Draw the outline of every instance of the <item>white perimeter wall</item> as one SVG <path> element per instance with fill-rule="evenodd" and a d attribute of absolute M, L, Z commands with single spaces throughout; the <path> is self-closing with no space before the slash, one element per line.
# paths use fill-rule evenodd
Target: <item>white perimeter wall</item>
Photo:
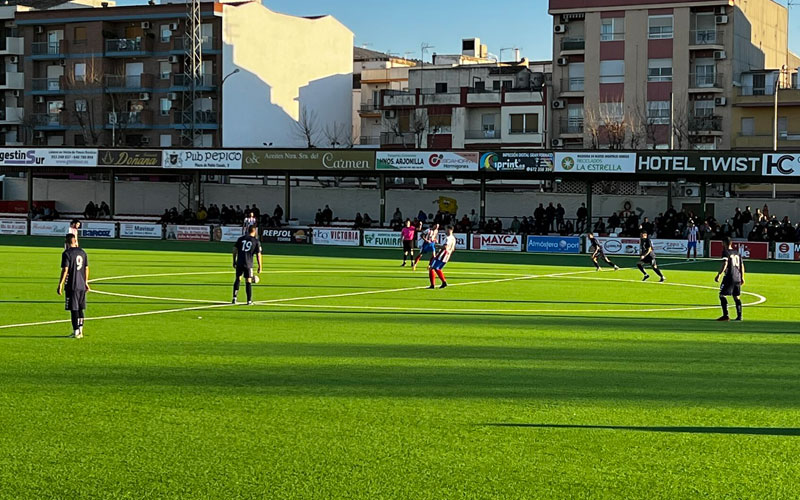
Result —
<path fill-rule="evenodd" d="M 223 147 L 261 147 L 264 142 L 273 143 L 273 147 L 307 147 L 294 131 L 302 106 L 314 112 L 317 129 L 315 144 L 321 146 L 325 143 L 323 129 L 337 124 L 352 134 L 352 111 L 353 33 L 332 16 L 310 19 L 275 13 L 256 2 L 238 5 L 225 4 L 223 8 L 223 77 L 238 68 L 240 72 L 229 77 L 223 85 Z"/>
<path fill-rule="evenodd" d="M 317 209 L 329 204 L 335 216 L 343 219 L 353 219 L 355 212 L 367 212 L 376 221 L 379 217 L 379 194 L 378 189 L 293 187 L 291 214 L 303 222 L 312 222 Z M 160 215 L 164 209 L 178 206 L 178 185 L 173 183 L 137 182 L 116 182 L 117 214 L 141 214 Z M 97 181 L 34 179 L 34 196 L 36 200 L 56 200 L 59 212 L 82 212 L 88 201 L 108 201 L 108 183 Z M 568 217 L 573 217 L 580 204 L 585 201 L 585 195 L 541 193 L 503 193 L 487 192 L 487 216 L 500 217 L 530 215 L 539 203 L 560 203 L 565 207 Z M 459 216 L 474 209 L 479 213 L 479 192 L 472 191 L 387 190 L 386 217 L 390 219 L 396 208 L 400 208 L 404 216 L 415 216 L 421 207 L 429 213 L 436 211 L 438 196 L 452 197 L 457 201 Z M 284 188 L 279 186 L 204 184 L 205 204 L 238 204 L 243 207 L 255 202 L 264 213 L 271 213 L 277 203 L 284 207 Z M 736 207 L 769 205 L 771 213 L 782 217 L 787 214 L 793 222 L 800 219 L 800 203 L 794 200 L 708 198 L 708 203 L 714 205 L 717 219 L 722 221 L 733 214 Z M 666 197 L 638 196 L 603 196 L 595 195 L 593 199 L 593 215 L 605 217 L 621 209 L 625 201 L 630 201 L 634 208 L 641 207 L 651 219 L 666 209 Z M 26 200 L 27 185 L 25 178 L 6 178 L 4 182 L 4 200 Z M 679 210 L 683 203 L 698 204 L 699 198 L 675 198 L 672 202 Z"/>

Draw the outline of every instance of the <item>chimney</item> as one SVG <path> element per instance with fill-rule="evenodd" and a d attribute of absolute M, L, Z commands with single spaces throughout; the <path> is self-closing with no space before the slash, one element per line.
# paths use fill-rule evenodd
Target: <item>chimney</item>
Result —
<path fill-rule="evenodd" d="M 514 62 L 520 62 L 521 58 L 520 57 L 520 49 L 516 48 L 514 48 Z"/>

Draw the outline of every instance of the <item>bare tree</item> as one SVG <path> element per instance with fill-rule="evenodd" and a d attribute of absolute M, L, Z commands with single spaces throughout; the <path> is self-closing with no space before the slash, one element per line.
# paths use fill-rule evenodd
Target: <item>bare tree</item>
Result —
<path fill-rule="evenodd" d="M 17 140 L 24 145 L 33 145 L 34 141 L 35 125 L 36 127 L 35 119 L 32 113 L 24 113 L 22 119 L 19 129 Z"/>
<path fill-rule="evenodd" d="M 350 148 L 356 143 L 352 133 L 352 126 L 348 127 L 347 124 L 336 122 L 325 126 L 323 132 L 326 142 L 326 146 L 329 145 L 333 148 Z"/>
<path fill-rule="evenodd" d="M 306 107 L 301 105 L 299 112 L 298 120 L 295 123 L 294 133 L 297 138 L 303 141 L 306 145 L 306 147 L 310 149 L 315 147 L 315 141 L 319 131 L 318 117 L 316 111 L 310 110 Z"/>
<path fill-rule="evenodd" d="M 73 95 L 74 101 L 72 109 L 68 111 L 80 128 L 86 145 L 91 146 L 100 145 L 103 135 L 103 116 L 104 112 L 103 97 L 104 76 L 101 64 L 91 58 L 85 64 L 85 72 L 81 75 L 76 74 L 73 65 L 73 70 L 64 75 L 64 82 Z"/>
<path fill-rule="evenodd" d="M 690 127 L 690 115 L 687 101 L 683 99 L 677 99 L 673 101 L 673 106 L 671 132 L 674 138 L 674 144 L 676 149 L 687 149 L 691 146 Z"/>
<path fill-rule="evenodd" d="M 641 105 L 641 101 L 638 101 L 633 114 L 634 122 L 634 128 L 641 139 L 645 141 L 645 146 L 650 145 L 652 149 L 655 149 L 660 139 L 659 132 L 664 125 L 659 117 L 652 116 L 649 109 Z M 633 138 L 631 142 L 633 143 Z"/>
<path fill-rule="evenodd" d="M 416 147 L 418 149 L 422 147 L 422 143 L 426 133 L 430 129 L 430 125 L 426 115 L 425 117 L 417 110 L 410 119 L 409 125 L 410 131 L 414 134 Z M 437 132 L 431 131 L 432 134 Z"/>
<path fill-rule="evenodd" d="M 400 143 L 404 148 L 407 147 L 407 142 L 405 139 L 407 133 L 408 133 L 405 129 L 404 131 L 401 121 L 397 119 L 389 119 L 383 118 L 382 130 L 388 135 Z"/>
<path fill-rule="evenodd" d="M 600 132 L 601 122 L 598 111 L 593 107 L 585 106 L 584 109 L 584 130 L 589 137 L 591 149 L 598 149 L 600 144 Z"/>

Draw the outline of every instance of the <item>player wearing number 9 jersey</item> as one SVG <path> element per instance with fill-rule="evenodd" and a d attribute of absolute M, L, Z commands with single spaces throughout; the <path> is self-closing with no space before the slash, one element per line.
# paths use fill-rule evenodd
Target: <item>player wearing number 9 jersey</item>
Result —
<path fill-rule="evenodd" d="M 233 249 L 233 266 L 236 271 L 236 278 L 233 287 L 233 298 L 232 303 L 236 305 L 239 288 L 240 279 L 243 275 L 246 282 L 247 304 L 252 306 L 252 283 L 254 278 L 253 269 L 253 257 L 256 256 L 258 267 L 258 273 L 260 274 L 262 270 L 262 254 L 260 242 L 256 237 L 257 229 L 255 225 L 250 225 L 247 229 L 247 234 L 238 239 Z"/>
<path fill-rule="evenodd" d="M 84 250 L 78 247 L 77 239 L 74 234 L 67 234 L 65 238 L 66 248 L 62 254 L 61 265 L 61 274 L 57 290 L 58 295 L 65 295 L 65 309 L 70 311 L 73 331 L 71 338 L 82 338 L 86 304 L 86 292 L 90 290 L 89 283 L 89 274 L 88 257 Z"/>
<path fill-rule="evenodd" d="M 721 268 L 715 278 L 715 282 L 719 282 L 721 276 L 723 276 L 719 294 L 720 301 L 723 314 L 717 321 L 729 321 L 727 296 L 732 296 L 734 300 L 737 314 L 735 321 L 742 321 L 742 316 L 741 287 L 744 283 L 744 276 L 745 272 L 744 265 L 740 254 L 738 250 L 734 249 L 730 238 L 725 238 L 723 241 L 724 248 L 723 253 L 723 263 Z"/>

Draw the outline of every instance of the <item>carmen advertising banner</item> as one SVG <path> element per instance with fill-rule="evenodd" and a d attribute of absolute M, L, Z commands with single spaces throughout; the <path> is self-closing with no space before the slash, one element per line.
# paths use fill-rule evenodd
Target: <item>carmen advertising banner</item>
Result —
<path fill-rule="evenodd" d="M 581 241 L 580 237 L 529 236 L 528 236 L 527 237 L 526 251 L 532 253 L 562 253 L 577 254 L 581 252 Z"/>
<path fill-rule="evenodd" d="M 269 243 L 281 243 L 304 244 L 310 243 L 310 238 L 311 230 L 307 227 L 286 227 L 288 228 L 272 229 L 263 229 L 261 236 L 261 241 Z"/>
<path fill-rule="evenodd" d="M 777 177 L 793 177 L 800 176 L 800 154 L 763 154 L 763 165 L 762 172 L 764 176 Z"/>
<path fill-rule="evenodd" d="M 639 238 L 602 237 L 595 238 L 599 241 L 605 253 L 611 255 L 639 255 L 640 243 Z M 590 246 L 587 239 L 586 246 L 586 253 L 590 252 Z"/>
<path fill-rule="evenodd" d="M 667 255 L 675 255 L 686 256 L 688 249 L 688 241 L 685 239 L 659 239 L 655 238 L 651 239 L 656 256 Z M 697 254 L 702 256 L 704 252 L 704 241 L 698 241 Z"/>
<path fill-rule="evenodd" d="M 456 239 L 456 250 L 468 250 L 468 233 L 453 233 L 453 235 Z M 439 245 L 443 245 L 446 239 L 446 235 L 445 231 L 441 230 L 438 232 L 437 243 Z M 421 248 L 423 242 L 421 237 L 421 233 L 418 233 L 417 242 L 417 249 Z"/>
<path fill-rule="evenodd" d="M 401 233 L 394 231 L 377 231 L 365 230 L 363 233 L 363 242 L 365 247 L 387 247 L 400 248 L 402 245 Z"/>
<path fill-rule="evenodd" d="M 638 152 L 637 167 L 637 173 L 669 174 L 677 176 L 690 177 L 694 175 L 726 175 L 730 176 L 755 175 L 761 175 L 761 155 L 751 155 L 732 153 L 697 152 L 673 154 L 674 153 L 650 151 L 652 152 Z"/>
<path fill-rule="evenodd" d="M 68 167 L 95 167 L 98 163 L 98 149 L 37 149 L 15 148 L 2 148 L 0 151 L 0 166 L 16 166 L 20 167 L 37 166 Z"/>
<path fill-rule="evenodd" d="M 233 242 L 237 241 L 239 237 L 243 236 L 243 228 L 240 226 L 216 226 L 213 231 L 213 241 L 229 242 Z"/>
<path fill-rule="evenodd" d="M 159 224 L 121 223 L 120 224 L 120 238 L 135 238 L 158 239 L 163 239 L 163 226 Z"/>
<path fill-rule="evenodd" d="M 564 173 L 607 173 L 611 174 L 616 173 L 628 173 L 632 174 L 636 172 L 636 153 L 579 152 L 557 152 L 555 155 L 554 171 Z"/>
<path fill-rule="evenodd" d="M 376 152 L 376 170 L 429 171 L 478 171 L 479 152 Z"/>
<path fill-rule="evenodd" d="M 479 166 L 480 170 L 502 172 L 552 172 L 554 169 L 554 153 L 530 152 L 525 151 L 523 152 L 487 152 L 482 154 L 480 158 Z"/>
<path fill-rule="evenodd" d="M 794 243 L 776 242 L 775 245 L 775 251 L 774 258 L 780 260 L 800 260 L 800 243 Z"/>
<path fill-rule="evenodd" d="M 105 166 L 120 166 L 131 167 L 156 168 L 162 166 L 162 151 L 158 150 L 100 150 L 98 157 L 98 165 Z"/>
<path fill-rule="evenodd" d="M 312 243 L 316 245 L 354 246 L 360 246 L 360 231 L 357 230 L 320 228 L 312 228 Z"/>
<path fill-rule="evenodd" d="M 514 251 L 522 251 L 522 235 L 498 234 L 473 234 L 471 240 L 471 250 Z"/>
<path fill-rule="evenodd" d="M 164 150 L 162 160 L 164 168 L 174 168 L 178 169 L 182 168 L 211 169 L 238 170 L 242 168 L 243 152 L 240 150 L 213 150 L 197 149 L 195 150 Z"/>
<path fill-rule="evenodd" d="M 210 226 L 173 225 L 168 225 L 166 229 L 166 239 L 170 240 L 187 241 L 209 241 L 211 236 Z"/>
<path fill-rule="evenodd" d="M 27 221 L 24 219 L 2 219 L 0 222 L 0 235 L 27 235 Z"/>
<path fill-rule="evenodd" d="M 59 236 L 63 238 L 69 230 L 69 223 L 65 221 L 31 221 L 31 228 L 30 235 L 49 236 Z"/>
<path fill-rule="evenodd" d="M 78 235 L 83 238 L 115 238 L 116 234 L 116 223 L 110 222 L 88 222 L 83 223 Z"/>
<path fill-rule="evenodd" d="M 348 149 L 337 150 L 244 150 L 243 169 L 252 169 L 297 170 L 312 170 L 340 172 L 351 171 L 369 171 L 375 169 L 375 153 L 371 151 L 364 151 Z"/>
<path fill-rule="evenodd" d="M 733 241 L 733 247 L 738 249 L 743 258 L 748 259 L 759 259 L 763 260 L 768 258 L 769 250 L 769 244 L 765 242 Z M 710 252 L 710 257 L 718 258 L 722 256 L 723 249 L 723 245 L 721 241 L 711 241 Z"/>

